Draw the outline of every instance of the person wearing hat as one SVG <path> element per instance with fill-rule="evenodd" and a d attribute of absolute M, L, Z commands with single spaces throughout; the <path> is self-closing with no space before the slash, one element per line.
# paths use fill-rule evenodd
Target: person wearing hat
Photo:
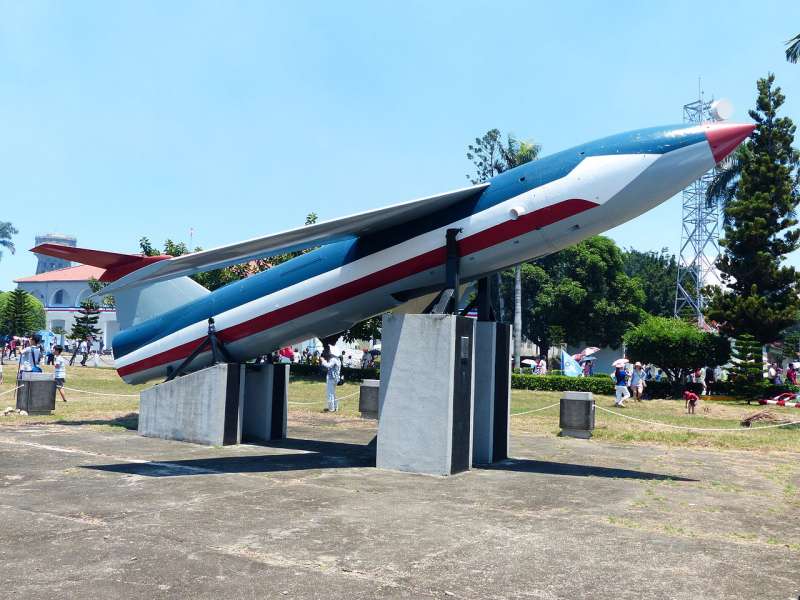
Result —
<path fill-rule="evenodd" d="M 641 401 L 645 385 L 645 374 L 641 362 L 637 361 L 634 365 L 634 368 L 631 375 L 631 386 L 634 397 L 637 402 Z"/>

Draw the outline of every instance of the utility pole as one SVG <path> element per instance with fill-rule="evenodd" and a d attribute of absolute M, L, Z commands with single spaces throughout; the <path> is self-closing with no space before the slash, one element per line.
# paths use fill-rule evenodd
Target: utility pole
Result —
<path fill-rule="evenodd" d="M 522 300 L 521 287 L 521 265 L 515 266 L 515 283 L 514 306 L 514 321 L 513 325 L 514 347 L 514 366 L 517 370 L 521 367 L 522 321 L 522 309 L 521 304 Z"/>

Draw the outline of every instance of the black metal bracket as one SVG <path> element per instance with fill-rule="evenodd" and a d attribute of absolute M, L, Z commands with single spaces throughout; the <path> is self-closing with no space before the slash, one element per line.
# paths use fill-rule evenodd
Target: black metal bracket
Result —
<path fill-rule="evenodd" d="M 454 314 L 458 311 L 460 280 L 460 256 L 458 244 L 456 237 L 462 230 L 458 228 L 446 229 L 446 252 L 445 275 L 445 286 L 423 312 L 423 314 Z"/>
<path fill-rule="evenodd" d="M 217 336 L 214 320 L 213 317 L 208 319 L 208 331 L 207 335 L 203 340 L 177 368 L 168 370 L 168 375 L 164 382 L 170 381 L 179 376 L 183 375 L 190 364 L 202 353 L 209 347 L 212 354 L 213 365 L 223 362 L 230 363 L 234 362 L 232 358 L 222 342 Z"/>

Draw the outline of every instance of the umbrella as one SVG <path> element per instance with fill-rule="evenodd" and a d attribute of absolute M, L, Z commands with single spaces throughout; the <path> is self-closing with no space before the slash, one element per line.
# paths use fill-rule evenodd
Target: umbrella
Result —
<path fill-rule="evenodd" d="M 369 354 L 373 355 L 371 356 L 376 356 L 381 355 L 381 350 L 379 346 L 378 348 L 374 348 L 371 350 L 369 350 Z"/>
<path fill-rule="evenodd" d="M 599 351 L 600 349 L 601 348 L 593 347 L 587 347 L 580 353 L 584 356 L 587 356 L 595 353 Z"/>
<path fill-rule="evenodd" d="M 597 357 L 593 356 L 586 356 L 579 361 L 582 362 L 588 362 L 597 360 Z"/>
<path fill-rule="evenodd" d="M 612 363 L 613 368 L 623 367 L 630 362 L 629 361 L 629 360 L 625 358 L 621 358 L 616 360 Z"/>
<path fill-rule="evenodd" d="M 533 365 L 536 364 L 536 361 L 532 359 L 523 359 L 522 361 L 521 359 L 521 364 L 529 365 Z"/>

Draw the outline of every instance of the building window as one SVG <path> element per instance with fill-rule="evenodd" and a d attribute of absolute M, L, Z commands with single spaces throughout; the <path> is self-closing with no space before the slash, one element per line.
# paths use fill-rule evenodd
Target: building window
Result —
<path fill-rule="evenodd" d="M 51 305 L 56 306 L 65 306 L 67 303 L 67 299 L 65 291 L 62 289 L 58 289 L 53 296 Z"/>
<path fill-rule="evenodd" d="M 65 329 L 65 320 L 61 319 L 53 319 L 50 324 L 50 330 L 53 331 L 57 330 L 64 331 Z"/>

